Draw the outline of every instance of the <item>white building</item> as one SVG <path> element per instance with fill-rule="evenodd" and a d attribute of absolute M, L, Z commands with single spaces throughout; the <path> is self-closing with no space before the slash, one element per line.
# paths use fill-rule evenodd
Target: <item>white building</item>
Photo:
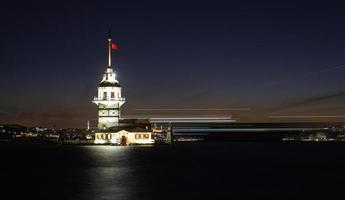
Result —
<path fill-rule="evenodd" d="M 111 66 L 111 44 L 112 46 L 110 35 L 108 39 L 109 48 L 108 46 L 109 55 L 108 61 L 108 66 L 106 70 L 103 75 L 103 78 L 98 88 L 98 96 L 94 98 L 93 102 L 98 106 L 98 129 L 107 129 L 111 127 L 118 126 L 120 118 L 120 110 L 121 106 L 125 103 L 125 98 L 122 97 L 121 92 L 121 86 L 116 78 L 116 74 L 113 70 Z"/>
<path fill-rule="evenodd" d="M 110 35 L 109 33 L 108 44 L 108 66 L 99 85 L 98 90 L 98 94 L 92 102 L 98 106 L 98 126 L 99 132 L 95 132 L 95 144 L 120 144 L 124 145 L 133 144 L 150 144 L 154 143 L 151 130 L 147 128 L 146 129 L 134 128 L 125 128 L 124 124 L 120 124 L 120 110 L 121 106 L 125 103 L 125 99 L 121 93 L 121 86 L 116 78 L 116 74 L 113 70 L 111 66 L 111 56 L 112 44 Z M 136 124 L 131 124 L 132 126 Z"/>
<path fill-rule="evenodd" d="M 122 131 L 114 132 L 101 132 L 95 133 L 95 144 L 111 144 L 120 145 L 139 144 L 152 144 L 155 142 L 152 138 L 152 134 L 153 133 L 148 130 L 133 130 L 129 131 L 125 130 L 120 130 Z"/>

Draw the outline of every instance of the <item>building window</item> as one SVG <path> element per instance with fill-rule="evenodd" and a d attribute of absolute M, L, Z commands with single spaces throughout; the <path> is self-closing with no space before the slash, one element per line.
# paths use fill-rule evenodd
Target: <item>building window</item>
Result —
<path fill-rule="evenodd" d="M 107 92 L 103 92 L 103 100 L 106 100 L 107 98 Z"/>
<path fill-rule="evenodd" d="M 114 92 L 111 92 L 111 98 L 115 98 Z"/>

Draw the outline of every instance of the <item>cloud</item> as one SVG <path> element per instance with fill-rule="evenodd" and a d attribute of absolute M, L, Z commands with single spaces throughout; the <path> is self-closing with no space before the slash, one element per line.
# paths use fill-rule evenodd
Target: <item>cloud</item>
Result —
<path fill-rule="evenodd" d="M 293 108 L 310 105 L 316 103 L 320 103 L 324 101 L 331 100 L 343 97 L 344 99 L 345 97 L 345 92 L 337 92 L 339 93 L 335 93 L 321 96 L 305 99 L 303 100 L 290 103 L 279 106 L 270 110 L 272 112 L 281 111 Z"/>

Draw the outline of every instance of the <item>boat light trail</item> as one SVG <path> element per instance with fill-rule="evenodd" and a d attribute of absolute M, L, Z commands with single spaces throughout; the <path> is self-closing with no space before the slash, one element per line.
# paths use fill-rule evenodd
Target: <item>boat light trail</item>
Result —
<path fill-rule="evenodd" d="M 345 118 L 345 115 L 272 115 L 274 116 L 269 116 L 269 118 Z"/>
<path fill-rule="evenodd" d="M 230 117 L 162 117 L 160 118 L 150 118 L 150 122 L 155 123 L 221 123 L 229 122 L 233 122 L 237 121 Z"/>
<path fill-rule="evenodd" d="M 132 110 L 141 111 L 175 111 L 249 111 L 252 109 L 250 108 L 137 108 L 139 109 L 134 109 Z"/>

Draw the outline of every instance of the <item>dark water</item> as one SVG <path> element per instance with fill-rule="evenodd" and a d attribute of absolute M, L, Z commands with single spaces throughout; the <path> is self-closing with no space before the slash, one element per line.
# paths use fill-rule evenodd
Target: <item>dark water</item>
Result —
<path fill-rule="evenodd" d="M 137 147 L 99 146 L 72 146 L 21 144 L 0 144 L 0 167 L 1 199 L 127 199 L 275 199 L 309 199 L 313 198 L 338 199 L 345 199 L 345 143 L 241 143 L 214 143 L 176 144 L 168 146 Z"/>

